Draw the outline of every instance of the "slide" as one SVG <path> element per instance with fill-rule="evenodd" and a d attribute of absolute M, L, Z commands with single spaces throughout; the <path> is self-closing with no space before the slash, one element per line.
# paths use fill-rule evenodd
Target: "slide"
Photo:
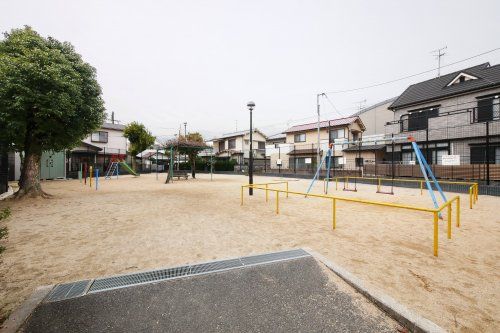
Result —
<path fill-rule="evenodd" d="M 131 174 L 135 176 L 139 176 L 140 175 L 136 173 L 125 161 L 121 161 L 120 164 Z"/>

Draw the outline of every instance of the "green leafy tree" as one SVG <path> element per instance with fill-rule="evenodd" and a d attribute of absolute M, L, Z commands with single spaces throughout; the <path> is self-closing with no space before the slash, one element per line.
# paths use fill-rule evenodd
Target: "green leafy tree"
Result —
<path fill-rule="evenodd" d="M 132 168 L 137 171 L 136 164 L 137 164 L 136 157 L 139 153 L 152 146 L 155 142 L 155 138 L 147 128 L 142 124 L 137 122 L 133 122 L 126 126 L 124 132 L 124 136 L 129 140 L 130 144 L 129 151 L 133 156 L 132 161 Z"/>
<path fill-rule="evenodd" d="M 209 147 L 207 147 L 201 134 L 197 132 L 192 133 L 188 133 L 187 136 L 179 136 L 179 153 L 186 154 L 188 158 L 191 168 L 192 178 L 195 178 L 196 174 L 196 158 L 198 153 Z"/>
<path fill-rule="evenodd" d="M 17 197 L 28 195 L 33 196 L 48 196 L 40 187 L 40 160 L 43 151 L 52 150 L 58 151 L 74 147 L 90 133 L 101 125 L 106 116 L 101 89 L 96 79 L 96 70 L 82 59 L 69 42 L 62 42 L 50 37 L 44 38 L 31 28 L 27 26 L 21 29 L 16 29 L 4 34 L 4 39 L 0 41 L 0 142 L 6 143 L 9 149 L 25 153 Z"/>

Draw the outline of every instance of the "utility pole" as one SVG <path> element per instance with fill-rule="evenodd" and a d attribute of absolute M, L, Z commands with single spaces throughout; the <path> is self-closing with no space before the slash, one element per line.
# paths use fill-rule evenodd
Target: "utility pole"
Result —
<path fill-rule="evenodd" d="M 430 52 L 435 56 L 435 57 L 438 61 L 438 68 L 437 77 L 440 77 L 441 59 L 446 53 L 443 51 L 447 49 L 447 46 L 440 48 L 436 50 Z"/>
<path fill-rule="evenodd" d="M 319 100 L 320 96 L 326 96 L 325 93 L 321 93 L 317 94 L 317 114 L 318 118 L 317 123 L 317 165 L 319 166 L 321 160 L 320 153 L 320 104 Z"/>

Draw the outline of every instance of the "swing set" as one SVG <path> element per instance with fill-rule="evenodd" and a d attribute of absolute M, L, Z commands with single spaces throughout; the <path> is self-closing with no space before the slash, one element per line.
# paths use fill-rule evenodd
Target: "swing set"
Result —
<path fill-rule="evenodd" d="M 421 187 L 424 182 L 429 193 L 435 209 L 439 209 L 439 204 L 433 188 L 435 188 L 444 203 L 448 202 L 447 198 L 432 171 L 414 138 L 412 137 L 404 137 L 404 139 L 411 143 L 421 171 L 424 179 L 421 183 Z M 330 179 L 331 161 L 334 150 L 334 144 L 330 143 L 324 157 L 321 161 L 313 178 L 308 188 L 306 193 L 309 194 L 314 184 L 319 178 L 323 166 L 326 162 L 326 176 L 324 180 L 324 193 L 328 195 Z M 382 182 L 380 178 L 378 180 L 377 193 L 394 195 L 394 159 L 393 157 L 392 162 L 392 174 L 390 191 L 382 191 Z M 349 177 L 344 177 L 343 191 L 357 191 L 357 179 L 362 177 L 351 177 L 354 181 L 354 188 L 349 187 Z M 394 158 L 394 140 L 398 139 L 401 141 L 402 137 L 395 137 L 393 136 L 389 139 L 392 144 L 392 152 Z M 362 142 L 360 141 L 343 142 L 337 144 L 355 144 L 361 147 Z M 477 200 L 477 185 L 474 188 L 474 199 Z M 336 184 L 336 190 L 338 185 L 338 178 L 335 178 Z M 439 217 L 441 217 L 441 213 L 439 213 Z M 384 140 L 376 140 L 379 141 L 386 141 Z"/>

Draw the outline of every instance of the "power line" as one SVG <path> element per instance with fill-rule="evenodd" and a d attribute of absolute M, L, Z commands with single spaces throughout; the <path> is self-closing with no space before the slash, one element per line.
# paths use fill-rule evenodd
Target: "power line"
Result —
<path fill-rule="evenodd" d="M 439 67 L 431 69 L 418 73 L 395 79 L 379 83 L 361 87 L 349 89 L 326 92 L 325 94 L 336 94 L 341 93 L 352 92 L 372 88 L 392 83 L 429 73 L 439 69 Z M 496 51 L 500 50 L 500 46 L 499 48 L 492 49 L 482 53 L 466 58 L 446 65 L 440 66 L 440 68 L 448 67 L 454 65 L 476 58 Z"/>

